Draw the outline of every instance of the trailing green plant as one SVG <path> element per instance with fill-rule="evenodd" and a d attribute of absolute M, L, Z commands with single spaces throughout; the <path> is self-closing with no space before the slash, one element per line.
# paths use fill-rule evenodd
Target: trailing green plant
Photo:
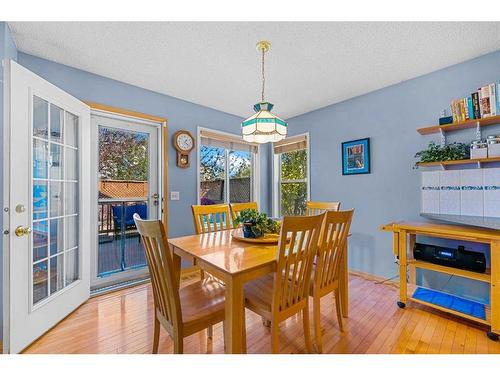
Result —
<path fill-rule="evenodd" d="M 244 224 L 250 225 L 252 233 L 257 237 L 260 237 L 268 233 L 272 233 L 276 234 L 280 232 L 280 225 L 279 221 L 274 220 L 270 218 L 264 213 L 260 213 L 254 209 L 244 209 L 238 214 L 234 220 L 235 227 L 241 225 L 239 224 L 246 225 Z"/>
<path fill-rule="evenodd" d="M 470 148 L 468 144 L 455 142 L 444 146 L 439 145 L 434 142 L 430 142 L 427 149 L 420 151 L 415 154 L 415 158 L 421 159 L 417 162 L 435 162 L 455 160 L 461 160 L 470 158 Z"/>

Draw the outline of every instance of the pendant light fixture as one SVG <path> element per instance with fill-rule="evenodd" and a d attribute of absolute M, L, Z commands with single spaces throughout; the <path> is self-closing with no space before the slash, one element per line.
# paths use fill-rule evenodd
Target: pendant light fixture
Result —
<path fill-rule="evenodd" d="M 241 123 L 243 138 L 246 142 L 259 143 L 276 142 L 285 138 L 287 134 L 287 123 L 283 120 L 271 113 L 273 106 L 274 105 L 264 100 L 265 79 L 264 60 L 265 53 L 269 51 L 271 42 L 263 40 L 258 42 L 256 46 L 257 50 L 261 53 L 262 59 L 262 81 L 261 102 L 255 104 L 253 108 L 256 113 Z"/>

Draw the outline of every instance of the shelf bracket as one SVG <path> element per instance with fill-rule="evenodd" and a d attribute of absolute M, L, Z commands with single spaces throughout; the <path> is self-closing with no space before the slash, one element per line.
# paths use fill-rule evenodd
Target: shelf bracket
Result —
<path fill-rule="evenodd" d="M 439 130 L 440 134 L 440 144 L 443 148 L 446 144 L 446 136 L 444 131 L 440 128 Z"/>
<path fill-rule="evenodd" d="M 476 140 L 480 140 L 479 141 L 482 139 L 481 130 L 480 122 L 478 120 L 476 123 Z"/>

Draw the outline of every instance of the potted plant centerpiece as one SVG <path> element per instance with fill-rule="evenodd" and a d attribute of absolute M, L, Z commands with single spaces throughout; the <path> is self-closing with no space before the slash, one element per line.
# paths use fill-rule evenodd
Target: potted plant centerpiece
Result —
<path fill-rule="evenodd" d="M 254 209 L 245 209 L 240 212 L 234 220 L 235 227 L 241 224 L 244 238 L 257 238 L 262 237 L 267 234 L 279 234 L 280 228 L 280 222 L 276 220 L 271 219 L 264 213 L 260 213 Z"/>

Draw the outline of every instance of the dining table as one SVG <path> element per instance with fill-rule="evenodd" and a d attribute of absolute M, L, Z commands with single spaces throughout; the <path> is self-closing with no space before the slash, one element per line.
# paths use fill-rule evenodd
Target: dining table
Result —
<path fill-rule="evenodd" d="M 178 283 L 180 282 L 181 258 L 194 259 L 199 267 L 223 282 L 225 286 L 225 353 L 241 354 L 246 352 L 246 342 L 244 284 L 250 281 L 275 271 L 277 263 L 277 244 L 263 244 L 246 242 L 233 237 L 233 231 L 241 231 L 241 229 L 233 229 L 173 238 L 168 240 L 173 257 L 173 262 Z M 343 317 L 348 317 L 348 284 L 347 251 L 345 251 L 341 262 L 340 275 L 340 295 Z"/>

